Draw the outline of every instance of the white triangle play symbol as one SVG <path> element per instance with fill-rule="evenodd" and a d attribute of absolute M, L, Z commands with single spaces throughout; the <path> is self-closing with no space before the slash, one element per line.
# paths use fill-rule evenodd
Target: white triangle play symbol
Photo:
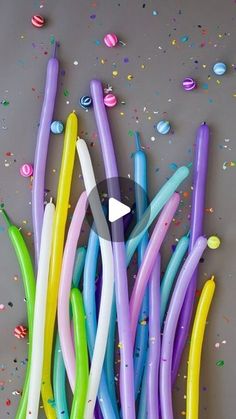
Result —
<path fill-rule="evenodd" d="M 114 198 L 109 198 L 108 207 L 108 217 L 110 222 L 113 222 L 121 218 L 130 212 L 131 212 L 131 208 Z"/>

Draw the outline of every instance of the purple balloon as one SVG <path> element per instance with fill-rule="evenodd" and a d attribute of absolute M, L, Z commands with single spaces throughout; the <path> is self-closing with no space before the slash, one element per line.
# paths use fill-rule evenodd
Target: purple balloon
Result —
<path fill-rule="evenodd" d="M 159 378 L 160 345 L 161 336 L 160 335 L 160 280 L 161 258 L 159 253 L 157 259 L 152 272 L 149 284 L 149 347 L 147 361 L 147 410 L 149 419 L 159 419 L 159 390 L 158 386 Z"/>
<path fill-rule="evenodd" d="M 46 81 L 44 95 L 44 99 L 42 107 L 38 131 L 34 162 L 34 173 L 32 189 L 32 207 L 33 229 L 34 235 L 35 257 L 36 266 L 38 261 L 40 248 L 41 235 L 44 210 L 44 202 L 45 174 L 47 157 L 50 134 L 50 129 L 52 121 L 54 109 L 57 90 L 58 73 L 59 69 L 59 63 L 56 57 L 54 57 L 49 59 L 47 67 Z"/>
<path fill-rule="evenodd" d="M 187 258 L 181 270 L 176 283 L 167 314 L 165 322 L 162 343 L 160 366 L 160 379 L 159 383 L 160 387 L 160 395 L 161 415 L 162 419 L 173 419 L 172 395 L 171 374 L 172 356 L 173 354 L 174 340 L 178 319 L 187 289 L 193 274 L 207 245 L 207 239 L 203 237 L 199 237 Z"/>
<path fill-rule="evenodd" d="M 198 128 L 195 147 L 194 170 L 193 192 L 192 199 L 192 207 L 191 220 L 190 237 L 189 252 L 191 252 L 196 241 L 199 236 L 202 235 L 203 229 L 203 222 L 205 203 L 205 194 L 207 174 L 208 153 L 209 143 L 209 129 L 208 124 L 204 123 Z M 180 363 L 181 358 L 188 335 L 192 314 L 196 290 L 197 284 L 197 268 L 193 274 L 184 302 L 179 320 L 176 334 L 172 368 L 172 380 L 175 381 Z"/>
<path fill-rule="evenodd" d="M 115 237 L 120 237 L 124 228 L 122 219 L 121 219 L 112 224 L 112 237 L 115 267 L 115 286 L 119 339 L 122 344 L 122 348 L 120 352 L 121 361 L 120 364 L 120 394 L 123 419 L 135 419 L 134 376 L 133 359 L 133 355 L 130 328 L 130 318 L 129 303 L 128 286 L 126 264 L 126 254 L 124 241 L 117 242 Z M 109 195 L 119 200 L 120 196 L 118 173 L 112 138 L 106 111 L 103 98 L 103 89 L 100 80 L 92 80 L 90 84 L 91 94 L 93 101 L 93 106 L 99 137 L 105 169 L 106 178 L 117 178 L 117 182 L 108 182 L 108 191 Z"/>

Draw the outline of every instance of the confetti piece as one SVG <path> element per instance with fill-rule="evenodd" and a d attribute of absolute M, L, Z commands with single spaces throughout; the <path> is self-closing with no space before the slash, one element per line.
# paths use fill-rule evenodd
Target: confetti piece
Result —
<path fill-rule="evenodd" d="M 223 164 L 222 168 L 224 169 L 222 170 L 225 170 L 229 167 L 235 167 L 236 165 L 236 161 L 225 161 Z"/>
<path fill-rule="evenodd" d="M 221 367 L 223 367 L 225 363 L 224 364 L 224 360 L 219 360 L 216 362 L 216 366 Z"/>
<path fill-rule="evenodd" d="M 1 102 L 1 103 L 4 107 L 8 107 L 10 103 L 7 99 L 3 99 Z"/>
<path fill-rule="evenodd" d="M 180 41 L 183 43 L 186 43 L 189 39 L 190 38 L 186 35 L 184 35 L 180 37 Z"/>

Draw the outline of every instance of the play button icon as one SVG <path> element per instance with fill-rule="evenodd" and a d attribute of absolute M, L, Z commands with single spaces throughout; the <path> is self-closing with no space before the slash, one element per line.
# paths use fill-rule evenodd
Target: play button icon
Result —
<path fill-rule="evenodd" d="M 139 202 L 139 208 L 148 206 L 149 202 L 146 193 L 142 187 L 131 179 L 122 177 L 117 177 L 115 178 L 109 178 L 97 183 L 96 187 L 92 189 L 88 197 L 88 206 L 86 214 L 86 220 L 90 228 L 94 230 L 98 235 L 104 239 L 109 240 L 112 238 L 112 241 L 121 242 L 124 240 L 124 229 L 123 223 L 127 224 L 128 219 L 129 217 L 129 227 L 126 231 L 126 240 L 137 221 L 137 215 L 135 210 L 136 200 Z M 102 206 L 107 223 L 105 227 L 100 217 L 99 225 L 96 226 L 91 209 L 92 207 L 96 217 L 96 207 L 97 199 L 99 199 Z M 145 225 L 148 223 L 150 210 L 147 210 L 144 220 Z M 97 217 L 97 221 L 99 218 L 99 211 L 97 207 Z"/>
<path fill-rule="evenodd" d="M 123 217 L 127 214 L 131 212 L 131 208 L 118 200 L 114 198 L 109 198 L 108 205 L 108 218 L 111 223 L 114 222 Z"/>

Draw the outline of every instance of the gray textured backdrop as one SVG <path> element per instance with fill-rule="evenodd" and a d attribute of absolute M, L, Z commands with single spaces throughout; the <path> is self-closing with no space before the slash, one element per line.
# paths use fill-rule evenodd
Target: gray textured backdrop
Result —
<path fill-rule="evenodd" d="M 50 51 L 50 35 L 55 36 L 61 44 L 58 54 L 61 69 L 55 118 L 64 120 L 71 110 L 75 109 L 79 117 L 80 136 L 95 144 L 90 147 L 98 179 L 103 179 L 103 170 L 92 109 L 87 113 L 78 106 L 78 100 L 81 95 L 89 93 L 90 78 L 101 78 L 103 82 L 111 84 L 121 103 L 109 113 L 121 176 L 133 175 L 131 153 L 134 146 L 130 131 L 139 129 L 147 153 L 149 165 L 150 198 L 176 165 L 187 164 L 192 161 L 195 130 L 204 119 L 212 127 L 205 221 L 206 235 L 217 233 L 223 241 L 219 250 L 206 252 L 199 276 L 199 289 L 206 278 L 215 272 L 217 285 L 215 297 L 210 315 L 204 344 L 201 381 L 201 418 L 214 419 L 235 419 L 236 402 L 235 395 L 236 370 L 235 365 L 235 226 L 235 167 L 223 168 L 223 162 L 235 160 L 235 115 L 236 93 L 235 64 L 236 4 L 234 0 L 164 1 L 64 0 L 39 1 L 35 0 L 1 1 L 0 26 L 0 101 L 9 100 L 9 106 L 0 105 L 0 197 L 13 221 L 21 228 L 28 243 L 32 246 L 31 197 L 30 181 L 19 176 L 20 164 L 33 161 L 37 129 L 42 101 L 46 65 Z M 27 342 L 17 340 L 13 335 L 14 326 L 26 322 L 23 287 L 16 259 L 7 236 L 4 224 L 0 219 L 1 272 L 0 303 L 6 306 L 0 313 L 0 386 L 0 418 L 13 417 L 20 397 L 13 392 L 21 389 L 25 370 L 24 361 L 27 355 Z M 46 187 L 54 198 L 59 171 L 63 137 L 51 136 Z M 169 240 L 163 251 L 163 269 L 171 251 L 171 246 L 187 229 L 190 200 L 184 194 L 182 198 L 182 206 L 169 235 Z M 186 364 L 184 360 L 174 392 L 176 417 L 181 418 L 185 410 Z M 171 135 L 161 137 L 154 131 L 154 123 L 164 115 L 170 119 L 173 129 Z M 102 37 L 113 30 L 126 45 L 111 50 L 102 45 Z M 195 92 L 185 93 L 179 84 L 185 76 L 193 76 L 198 80 L 199 88 Z M 211 67 L 218 59 L 228 63 L 228 74 L 219 79 L 212 74 Z M 32 27 L 30 20 L 34 13 L 44 14 L 48 24 L 40 31 Z M 80 170 L 77 162 L 74 179 L 72 205 L 82 189 L 79 177 Z M 190 193 L 191 179 L 183 185 L 181 191 Z M 216 365 L 218 360 L 224 360 L 223 368 Z M 9 398 L 11 406 L 5 405 Z"/>

